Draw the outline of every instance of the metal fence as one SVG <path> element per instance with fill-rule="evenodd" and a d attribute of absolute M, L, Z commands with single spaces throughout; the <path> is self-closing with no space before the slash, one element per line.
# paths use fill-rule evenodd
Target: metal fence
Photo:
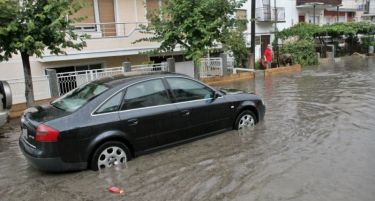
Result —
<path fill-rule="evenodd" d="M 168 67 L 168 63 L 164 62 L 166 63 L 153 64 L 137 65 L 132 66 L 131 69 L 132 72 L 146 73 L 159 72 L 164 72 L 169 70 Z"/>
<path fill-rule="evenodd" d="M 49 82 L 48 76 L 39 76 L 35 77 L 32 77 L 33 82 L 34 94 L 35 99 L 38 100 L 47 99 L 51 97 Z M 12 92 L 13 105 L 14 104 L 22 103 L 26 102 L 25 95 L 25 79 L 23 78 L 16 78 L 14 79 L 10 79 L 6 80 L 9 84 L 11 88 Z"/>
<path fill-rule="evenodd" d="M 125 67 L 119 67 L 99 69 L 93 70 L 77 71 L 61 73 L 57 73 L 58 88 L 60 96 L 82 85 L 87 83 L 107 76 L 111 76 L 119 74 L 127 74 L 131 75 L 138 74 L 144 74 L 151 73 L 168 71 L 168 63 L 161 63 L 159 64 L 139 65 L 131 66 L 131 72 L 126 72 Z"/>
<path fill-rule="evenodd" d="M 218 76 L 222 76 L 223 74 L 223 69 L 222 71 L 223 66 L 223 62 L 222 58 L 218 57 L 214 58 L 202 58 L 200 61 L 200 77 L 204 78 L 207 77 Z"/>

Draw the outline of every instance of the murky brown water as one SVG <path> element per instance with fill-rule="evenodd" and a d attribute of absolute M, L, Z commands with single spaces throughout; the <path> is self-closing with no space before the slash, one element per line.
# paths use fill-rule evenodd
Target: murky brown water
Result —
<path fill-rule="evenodd" d="M 111 174 L 89 171 L 61 174 L 48 174 L 39 172 L 29 167 L 19 150 L 17 140 L 19 135 L 18 122 L 13 122 L 0 130 L 0 159 L 0 200 L 140 200 L 239 200 L 280 201 L 284 200 L 303 201 L 375 201 L 375 59 L 366 60 L 351 58 L 343 62 L 304 69 L 302 73 L 272 77 L 265 80 L 257 80 L 256 85 L 249 81 L 227 84 L 226 86 L 251 90 L 255 88 L 257 93 L 263 97 L 267 105 L 266 119 L 253 130 L 241 133 L 233 131 L 137 158 L 128 163 L 128 169 Z M 123 195 L 114 195 L 107 192 L 108 183 L 111 178 L 127 192 Z"/>

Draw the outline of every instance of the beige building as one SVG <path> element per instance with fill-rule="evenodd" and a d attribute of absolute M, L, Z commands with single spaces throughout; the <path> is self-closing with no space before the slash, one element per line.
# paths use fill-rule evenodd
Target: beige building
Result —
<path fill-rule="evenodd" d="M 68 49 L 66 55 L 50 55 L 47 50 L 43 58 L 31 57 L 32 76 L 43 76 L 46 69 L 56 69 L 57 73 L 73 71 L 88 70 L 102 68 L 117 67 L 121 66 L 123 62 L 128 61 L 134 64 L 143 64 L 151 61 L 158 62 L 166 58 L 160 57 L 155 57 L 149 58 L 144 52 L 158 47 L 158 43 L 139 43 L 133 44 L 134 41 L 146 35 L 140 33 L 139 26 L 147 23 L 146 14 L 153 9 L 158 9 L 162 4 L 162 0 L 85 0 L 89 5 L 71 17 L 88 16 L 85 20 L 75 25 L 77 33 L 87 33 L 92 37 L 87 40 L 87 47 L 80 51 Z M 12 59 L 7 62 L 0 63 L 0 80 L 6 80 L 19 78 L 23 78 L 23 73 L 21 57 L 15 54 Z"/>

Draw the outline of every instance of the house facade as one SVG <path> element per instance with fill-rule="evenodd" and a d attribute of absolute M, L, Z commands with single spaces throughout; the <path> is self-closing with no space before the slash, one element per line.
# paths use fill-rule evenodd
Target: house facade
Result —
<path fill-rule="evenodd" d="M 366 0 L 276 0 L 256 0 L 256 40 L 255 57 L 258 61 L 263 55 L 264 50 L 267 46 L 267 44 L 272 44 L 276 27 L 279 31 L 292 26 L 298 23 L 304 22 L 305 23 L 314 23 L 319 25 L 330 24 L 338 22 L 362 21 L 362 16 L 366 7 Z M 250 19 L 251 13 L 251 1 L 247 1 L 243 7 L 247 15 L 247 19 Z M 250 21 L 246 32 L 248 47 L 250 47 L 250 37 L 251 33 L 250 26 Z M 373 3 L 374 7 L 375 9 L 375 3 Z"/>
<path fill-rule="evenodd" d="M 298 11 L 298 16 L 299 22 L 313 23 L 321 25 L 334 23 L 339 22 L 343 22 L 362 21 L 362 16 L 364 12 L 367 0 L 296 0 L 296 7 Z"/>
<path fill-rule="evenodd" d="M 364 0 L 365 2 L 364 11 L 362 16 L 362 20 L 373 22 L 375 22 L 375 0 Z"/>
<path fill-rule="evenodd" d="M 268 44 L 272 44 L 274 37 L 275 30 L 281 30 L 292 26 L 298 23 L 298 14 L 296 8 L 295 9 L 296 4 L 295 0 L 289 1 L 291 0 L 256 0 L 255 25 L 256 26 L 255 41 L 256 46 L 255 49 L 255 59 L 258 60 L 263 56 L 264 51 Z M 249 21 L 248 28 L 245 33 L 246 36 L 247 46 L 250 47 L 251 41 L 251 27 L 250 23 L 251 11 L 251 1 L 247 1 L 243 6 L 243 8 L 247 13 L 247 18 Z"/>
<path fill-rule="evenodd" d="M 42 58 L 31 57 L 30 60 L 32 68 L 32 76 L 40 76 L 44 75 L 46 69 L 55 69 L 58 73 L 63 72 L 86 70 L 115 67 L 121 66 L 123 62 L 127 61 L 136 64 L 141 64 L 154 59 L 158 63 L 158 57 L 150 58 L 143 52 L 157 48 L 159 44 L 150 42 L 132 43 L 136 40 L 146 36 L 140 32 L 139 26 L 147 23 L 146 15 L 149 10 L 158 9 L 161 4 L 161 0 L 85 0 L 88 6 L 84 8 L 74 15 L 68 17 L 73 17 L 88 16 L 85 20 L 75 25 L 76 32 L 81 33 L 86 33 L 92 37 L 86 40 L 87 46 L 82 51 L 68 49 L 66 55 L 50 55 L 47 50 Z M 0 79 L 6 79 L 23 78 L 22 62 L 19 54 L 15 56 L 7 62 L 0 63 Z"/>

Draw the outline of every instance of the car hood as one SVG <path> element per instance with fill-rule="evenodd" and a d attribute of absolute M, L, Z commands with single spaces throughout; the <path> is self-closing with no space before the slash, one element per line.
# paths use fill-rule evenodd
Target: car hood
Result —
<path fill-rule="evenodd" d="M 235 89 L 225 88 L 220 88 L 219 90 L 224 93 L 227 94 L 238 94 L 249 93 L 242 90 Z"/>
<path fill-rule="evenodd" d="M 38 106 L 32 107 L 26 110 L 25 111 L 24 113 L 26 117 L 33 121 L 35 121 L 41 123 L 42 123 L 59 118 L 70 114 L 70 113 L 57 108 L 52 106 L 53 105 L 48 105 L 46 106 Z"/>

